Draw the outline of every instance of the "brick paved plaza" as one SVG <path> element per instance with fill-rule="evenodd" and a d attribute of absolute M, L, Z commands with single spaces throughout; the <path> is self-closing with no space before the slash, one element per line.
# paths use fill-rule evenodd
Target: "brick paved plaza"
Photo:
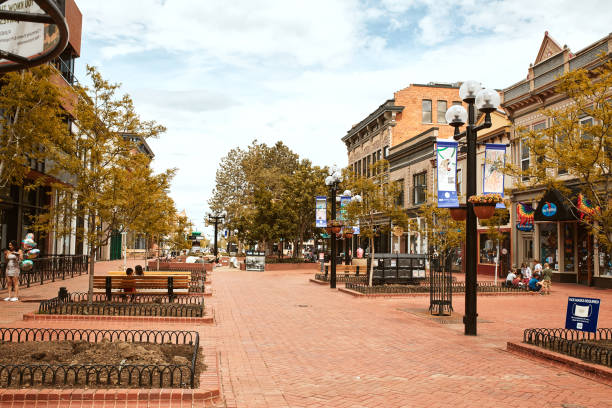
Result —
<path fill-rule="evenodd" d="M 82 327 L 187 329 L 199 331 L 204 346 L 216 349 L 219 361 L 223 400 L 214 400 L 205 406 L 250 407 L 612 407 L 612 387 L 541 362 L 519 357 L 506 351 L 506 341 L 521 342 L 524 327 L 563 327 L 568 294 L 602 298 L 599 327 L 612 327 L 612 291 L 592 289 L 576 285 L 554 285 L 552 296 L 492 296 L 478 298 L 480 320 L 478 337 L 464 337 L 462 324 L 447 318 L 444 325 L 424 313 L 428 303 L 428 297 L 381 299 L 357 298 L 308 282 L 314 271 L 247 272 L 218 268 L 211 274 L 213 296 L 205 299 L 214 311 L 215 323 L 187 327 L 183 324 L 110 323 L 90 321 L 55 322 L 45 321 L 22 321 L 21 314 L 36 310 L 38 304 L 30 301 L 55 295 L 59 286 L 67 286 L 70 291 L 85 291 L 87 276 L 22 290 L 23 303 L 3 303 L 3 312 L 0 316 L 3 327 Z M 94 406 L 171 406 L 171 401 L 95 401 L 3 402 L 3 406 L 87 407 Z M 463 314 L 463 297 L 454 297 L 456 318 Z M 116 267 L 121 263 L 98 263 L 98 274 Z M 191 406 L 190 402 L 175 402 L 173 406 Z"/>

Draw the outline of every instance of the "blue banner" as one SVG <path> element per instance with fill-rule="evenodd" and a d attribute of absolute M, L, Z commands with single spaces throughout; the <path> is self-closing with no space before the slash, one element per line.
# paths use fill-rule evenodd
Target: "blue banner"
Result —
<path fill-rule="evenodd" d="M 565 328 L 596 333 L 597 329 L 598 316 L 600 305 L 600 299 L 573 297 L 569 297 L 568 302 Z"/>
<path fill-rule="evenodd" d="M 352 197 L 348 196 L 341 196 L 340 199 L 340 207 L 339 212 L 337 218 L 340 221 L 345 221 L 346 219 L 346 207 L 350 202 Z"/>
<path fill-rule="evenodd" d="M 437 140 L 437 180 L 438 202 L 438 207 L 445 208 L 454 208 L 459 207 L 456 185 L 457 165 L 457 152 L 458 144 L 456 141 L 442 140 Z"/>
<path fill-rule="evenodd" d="M 327 227 L 326 217 L 327 205 L 327 200 L 326 196 L 316 196 L 316 203 L 315 212 L 316 222 L 315 226 L 318 228 L 323 228 Z"/>
<path fill-rule="evenodd" d="M 485 159 L 483 175 L 483 194 L 491 194 L 495 193 L 504 196 L 504 175 L 502 170 L 505 165 L 506 145 L 504 144 L 485 144 Z M 503 203 L 498 203 L 495 208 L 506 208 Z"/>

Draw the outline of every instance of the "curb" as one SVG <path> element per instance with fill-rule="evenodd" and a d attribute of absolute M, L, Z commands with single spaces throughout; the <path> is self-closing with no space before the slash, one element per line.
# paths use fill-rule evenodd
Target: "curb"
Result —
<path fill-rule="evenodd" d="M 156 401 L 164 406 L 162 401 L 170 401 L 203 402 L 220 398 L 219 363 L 215 347 L 207 346 L 202 349 L 208 369 L 200 374 L 198 389 L 183 389 L 179 388 L 163 389 L 144 389 L 138 388 L 122 389 L 118 388 L 114 389 L 25 389 L 0 389 L 0 403 L 7 402 L 46 401 Z"/>
<path fill-rule="evenodd" d="M 566 369 L 570 372 L 583 377 L 612 386 L 612 369 L 602 366 L 585 362 L 580 359 L 554 352 L 535 346 L 521 343 L 507 342 L 507 351 L 513 354 L 535 360 L 541 361 L 560 368 Z"/>
<path fill-rule="evenodd" d="M 23 314 L 23 321 L 78 321 L 89 320 L 115 322 L 151 322 L 174 323 L 209 324 L 214 324 L 214 310 L 208 306 L 207 311 L 208 316 L 202 317 L 182 317 L 160 316 L 119 316 L 97 315 L 56 315 L 29 313 Z"/>
<path fill-rule="evenodd" d="M 312 278 L 309 279 L 310 282 L 315 283 L 321 285 L 328 285 L 329 283 L 329 282 L 317 280 Z"/>

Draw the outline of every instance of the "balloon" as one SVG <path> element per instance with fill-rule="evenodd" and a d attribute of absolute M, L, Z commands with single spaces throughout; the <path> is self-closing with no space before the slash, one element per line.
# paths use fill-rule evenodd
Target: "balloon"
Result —
<path fill-rule="evenodd" d="M 21 261 L 20 265 L 20 269 L 23 271 L 27 271 L 25 272 L 32 270 L 34 263 L 33 265 L 33 261 L 28 259 L 29 260 L 25 260 Z"/>
<path fill-rule="evenodd" d="M 34 241 L 34 234 L 32 233 L 28 233 L 25 235 L 25 239 L 28 240 Z"/>
<path fill-rule="evenodd" d="M 33 259 L 39 256 L 40 252 L 40 250 L 38 249 L 31 249 L 27 252 L 27 256 L 29 259 Z"/>
<path fill-rule="evenodd" d="M 27 238 L 22 241 L 23 248 L 28 250 L 36 247 L 36 242 L 31 239 L 30 239 Z"/>

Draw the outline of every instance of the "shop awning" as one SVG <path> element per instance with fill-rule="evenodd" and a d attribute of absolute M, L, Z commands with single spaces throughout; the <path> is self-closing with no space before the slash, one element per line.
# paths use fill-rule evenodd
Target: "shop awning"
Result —
<path fill-rule="evenodd" d="M 566 204 L 566 200 L 557 189 L 551 189 L 547 191 L 539 202 L 534 215 L 534 221 L 539 222 L 546 221 L 550 222 L 563 221 L 574 221 L 578 219 L 570 207 Z"/>

